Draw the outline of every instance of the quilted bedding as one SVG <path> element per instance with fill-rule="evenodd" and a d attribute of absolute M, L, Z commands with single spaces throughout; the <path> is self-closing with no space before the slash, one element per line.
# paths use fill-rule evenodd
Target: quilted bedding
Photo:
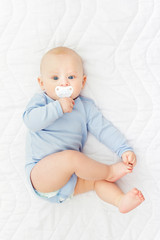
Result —
<path fill-rule="evenodd" d="M 17 240 L 21 239 L 32 240 L 76 240 L 160 240 L 160 234 L 160 107 L 160 0 L 42 0 L 0 0 L 0 127 L 0 240 Z M 38 198 L 33 195 L 26 180 L 24 171 L 25 157 L 25 139 L 26 129 L 22 121 L 22 114 L 29 99 L 39 88 L 36 80 L 39 73 L 39 66 L 42 55 L 49 49 L 58 46 L 66 46 L 74 49 L 83 57 L 85 72 L 87 76 L 87 84 L 83 92 L 84 96 L 92 97 L 105 116 L 117 126 L 126 137 L 135 150 L 138 162 L 133 173 L 119 180 L 117 184 L 126 192 L 134 187 L 141 189 L 146 199 L 144 203 L 128 214 L 120 214 L 116 208 L 100 200 L 95 193 L 91 192 L 74 197 L 73 200 L 58 205 L 49 203 Z M 84 153 L 98 161 L 110 164 L 119 160 L 117 156 L 89 134 L 87 142 L 84 149 Z"/>

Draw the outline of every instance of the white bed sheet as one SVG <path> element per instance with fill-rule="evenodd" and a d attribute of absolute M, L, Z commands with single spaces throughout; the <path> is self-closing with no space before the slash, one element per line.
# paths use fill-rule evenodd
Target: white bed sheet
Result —
<path fill-rule="evenodd" d="M 63 0 L 0 0 L 0 9 L 0 118 L 0 165 L 0 239 L 7 240 L 31 239 L 44 240 L 50 239 L 58 240 L 65 239 L 90 240 L 160 240 L 160 179 L 159 175 L 160 171 L 160 7 L 159 0 Z M 72 200 L 59 205 L 49 203 L 34 197 L 26 181 L 24 172 L 25 156 L 25 136 L 26 130 L 21 117 L 27 102 L 34 93 L 39 90 L 36 80 L 39 73 L 39 66 L 42 55 L 49 49 L 58 46 L 66 46 L 74 49 L 83 57 L 85 72 L 88 76 L 87 83 L 82 95 L 93 98 L 105 116 L 115 124 L 124 134 L 134 148 L 137 155 L 138 163 L 133 173 L 118 181 L 118 185 L 126 192 L 135 186 L 141 189 L 146 199 L 142 205 L 128 214 L 120 214 L 116 208 L 103 202 L 92 192 L 77 196 Z M 94 137 L 89 134 L 84 153 L 98 161 L 105 162 L 109 164 L 118 160 L 117 156 L 97 141 Z"/>

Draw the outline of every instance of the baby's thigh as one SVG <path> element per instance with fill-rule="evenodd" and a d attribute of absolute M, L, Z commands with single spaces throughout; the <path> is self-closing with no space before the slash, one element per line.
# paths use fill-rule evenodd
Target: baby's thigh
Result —
<path fill-rule="evenodd" d="M 74 172 L 72 169 L 71 156 L 71 151 L 63 151 L 61 152 L 60 152 L 49 155 L 38 162 L 33 168 L 30 176 L 32 184 L 35 189 L 40 192 L 50 192 L 55 191 L 61 188 L 67 183 Z"/>

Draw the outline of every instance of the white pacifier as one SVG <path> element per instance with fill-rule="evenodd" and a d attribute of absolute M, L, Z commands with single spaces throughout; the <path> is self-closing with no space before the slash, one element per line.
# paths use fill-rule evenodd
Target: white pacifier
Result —
<path fill-rule="evenodd" d="M 67 86 L 65 87 L 61 86 L 57 86 L 55 89 L 56 95 L 61 98 L 68 97 L 70 97 L 72 95 L 73 91 L 73 87 L 71 86 Z"/>

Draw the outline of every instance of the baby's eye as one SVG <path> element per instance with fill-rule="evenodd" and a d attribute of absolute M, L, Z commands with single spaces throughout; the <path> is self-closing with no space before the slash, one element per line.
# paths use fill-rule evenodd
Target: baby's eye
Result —
<path fill-rule="evenodd" d="M 58 77 L 57 76 L 53 76 L 54 81 L 55 80 L 58 80 Z"/>
<path fill-rule="evenodd" d="M 76 77 L 72 75 L 67 78 L 69 79 L 74 79 Z"/>

